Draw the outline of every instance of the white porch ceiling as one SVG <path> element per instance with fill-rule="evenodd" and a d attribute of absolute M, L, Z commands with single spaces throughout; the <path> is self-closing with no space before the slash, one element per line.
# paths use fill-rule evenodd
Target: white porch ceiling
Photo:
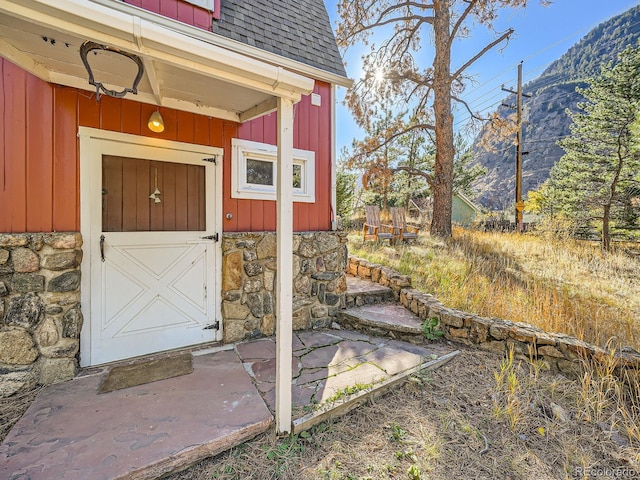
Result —
<path fill-rule="evenodd" d="M 45 81 L 95 91 L 94 87 L 88 83 L 88 76 L 80 57 L 79 50 L 82 43 L 89 40 L 137 55 L 143 60 L 145 71 L 136 95 L 128 94 L 127 98 L 143 102 L 241 122 L 276 109 L 276 97 L 298 101 L 302 95 L 311 93 L 315 81 L 285 69 L 215 45 L 188 35 L 188 28 L 171 29 L 164 22 L 153 22 L 153 16 L 141 11 L 139 16 L 87 0 L 0 0 L 0 54 Z M 137 70 L 135 63 L 123 56 L 101 52 L 89 56 L 95 79 L 116 90 L 130 87 Z"/>

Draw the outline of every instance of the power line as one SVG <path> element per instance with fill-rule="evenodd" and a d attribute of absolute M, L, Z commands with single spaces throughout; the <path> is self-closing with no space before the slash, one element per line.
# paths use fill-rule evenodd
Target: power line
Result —
<path fill-rule="evenodd" d="M 560 44 L 574 38 L 579 34 L 587 33 L 603 23 L 603 20 L 588 27 L 585 27 L 577 30 L 557 41 L 546 46 L 528 55 L 524 60 L 531 59 Z M 491 78 L 481 83 L 475 90 L 486 90 L 486 92 L 475 98 L 471 99 L 463 97 L 462 99 L 469 104 L 473 106 L 477 100 L 481 99 L 488 94 L 494 87 L 490 87 L 491 82 L 501 77 L 507 72 L 512 70 L 515 65 L 511 65 Z M 547 67 L 558 59 L 547 63 L 534 68 L 530 71 L 534 72 Z M 625 27 L 631 29 L 640 23 L 639 21 L 632 24 Z M 556 80 L 569 78 L 568 74 L 566 74 L 561 77 L 554 80 Z M 577 40 L 567 51 L 571 48 L 578 44 Z M 625 10 L 628 10 L 636 5 L 633 5 Z M 539 88 L 542 88 L 546 85 L 544 85 Z"/>
<path fill-rule="evenodd" d="M 536 105 L 544 105 L 563 98 L 572 95 L 576 93 L 575 91 L 570 91 L 557 95 L 553 98 L 544 102 L 540 102 Z M 503 101 L 501 96 L 501 100 L 492 103 L 488 106 L 481 109 L 475 110 L 474 113 L 481 114 L 498 106 Z M 463 117 L 456 121 L 455 126 L 459 126 L 459 125 L 468 121 L 472 118 L 472 114 L 466 113 Z M 562 83 L 561 80 L 556 82 L 550 82 L 542 85 L 537 89 L 556 86 Z M 552 79 L 555 80 L 559 80 L 569 79 L 568 75 L 561 76 L 563 77 Z M 489 100 L 501 95 L 500 91 L 496 92 Z M 486 101 L 478 105 L 477 105 L 478 106 L 483 105 Z"/>
<path fill-rule="evenodd" d="M 559 136 L 553 137 L 548 137 L 535 140 L 524 140 L 523 144 L 543 143 L 554 140 L 562 140 L 562 139 L 570 137 L 572 135 L 563 135 Z"/>

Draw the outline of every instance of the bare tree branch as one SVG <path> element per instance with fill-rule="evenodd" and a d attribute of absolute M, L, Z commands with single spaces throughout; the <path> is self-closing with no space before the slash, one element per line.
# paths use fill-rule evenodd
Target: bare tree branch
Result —
<path fill-rule="evenodd" d="M 423 177 L 431 187 L 434 183 L 434 179 L 432 175 L 428 173 L 418 169 L 412 167 L 402 166 L 398 166 L 390 170 L 395 173 L 401 171 L 405 171 L 410 175 Z"/>
<path fill-rule="evenodd" d="M 482 121 L 488 120 L 488 118 L 484 117 L 482 117 L 473 112 L 467 102 L 461 99 L 456 96 L 452 95 L 451 98 L 455 101 L 462 104 L 465 107 L 469 114 L 471 118 Z"/>
<path fill-rule="evenodd" d="M 348 40 L 353 39 L 359 35 L 381 26 L 392 24 L 399 24 L 403 22 L 408 22 L 416 19 L 420 24 L 425 23 L 433 24 L 434 17 L 421 15 L 404 15 L 388 18 L 384 18 L 395 11 L 407 9 L 409 12 L 412 7 L 422 10 L 433 10 L 434 4 L 425 4 L 420 2 L 410 1 L 405 1 L 394 5 L 390 6 L 378 14 L 377 19 L 366 25 L 360 23 L 359 27 L 347 32 L 340 43 L 348 43 Z"/>
<path fill-rule="evenodd" d="M 499 37 L 483 48 L 482 50 L 469 60 L 452 75 L 451 78 L 452 80 L 458 78 L 462 73 L 465 70 L 476 61 L 480 58 L 488 51 L 498 44 L 507 39 L 513 34 L 514 30 L 511 28 L 508 30 Z"/>
<path fill-rule="evenodd" d="M 458 32 L 464 21 L 472 11 L 476 4 L 478 0 L 471 0 L 465 3 L 468 3 L 468 5 L 455 24 L 451 31 L 449 42 L 449 47 L 451 47 L 453 41 L 456 37 Z"/>

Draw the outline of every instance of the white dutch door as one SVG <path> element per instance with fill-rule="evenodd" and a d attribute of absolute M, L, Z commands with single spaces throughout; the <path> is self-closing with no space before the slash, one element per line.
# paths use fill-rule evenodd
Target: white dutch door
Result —
<path fill-rule="evenodd" d="M 212 159 L 198 152 L 94 139 L 95 162 L 92 169 L 97 201 L 92 209 L 91 266 L 90 364 L 95 365 L 117 360 L 221 339 L 215 306 L 216 252 L 214 224 L 216 172 Z"/>

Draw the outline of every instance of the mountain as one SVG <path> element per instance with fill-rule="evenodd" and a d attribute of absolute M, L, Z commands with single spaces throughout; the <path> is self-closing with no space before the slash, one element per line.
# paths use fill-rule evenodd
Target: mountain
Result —
<path fill-rule="evenodd" d="M 637 45 L 640 38 L 640 5 L 597 26 L 572 47 L 559 59 L 551 63 L 539 77 L 523 86 L 523 92 L 531 97 L 523 97 L 523 151 L 529 153 L 523 156 L 523 198 L 529 190 L 536 190 L 548 177 L 549 171 L 565 152 L 555 142 L 570 134 L 571 120 L 565 110 L 577 111 L 577 103 L 584 99 L 575 91 L 576 87 L 587 86 L 589 78 L 599 75 L 601 64 L 616 60 L 617 54 L 629 45 Z M 489 172 L 474 185 L 479 193 L 477 201 L 484 206 L 494 209 L 503 209 L 513 205 L 515 198 L 515 151 L 514 140 L 494 144 L 494 151 L 488 151 L 480 146 L 481 140 L 488 135 L 486 125 L 474 142 L 474 163 L 486 167 Z M 496 112 L 502 117 L 508 117 L 514 110 L 501 105 Z M 503 104 L 516 105 L 515 94 L 504 98 Z"/>

